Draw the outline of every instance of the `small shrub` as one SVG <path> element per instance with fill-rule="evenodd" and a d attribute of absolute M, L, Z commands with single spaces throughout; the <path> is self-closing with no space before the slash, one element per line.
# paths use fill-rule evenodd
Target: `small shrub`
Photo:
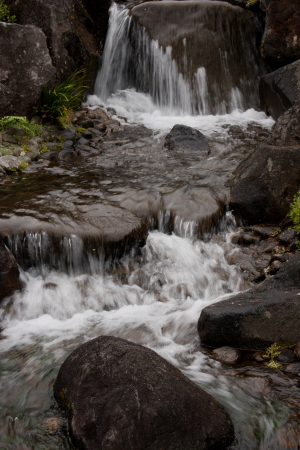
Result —
<path fill-rule="evenodd" d="M 64 127 L 68 126 L 70 121 L 70 111 L 77 109 L 81 105 L 83 92 L 87 88 L 84 84 L 86 76 L 84 70 L 79 70 L 54 89 L 50 89 L 46 87 L 43 88 L 39 106 L 37 109 L 42 118 L 47 121 L 60 123 Z"/>
<path fill-rule="evenodd" d="M 7 5 L 5 5 L 4 0 L 0 0 L 0 22 L 12 23 L 16 22 L 16 16 L 10 14 L 10 11 Z"/>
<path fill-rule="evenodd" d="M 0 120 L 0 132 L 5 130 L 6 128 L 13 127 L 21 128 L 25 130 L 26 134 L 32 137 L 35 136 L 40 136 L 42 132 L 43 127 L 41 125 L 31 122 L 29 122 L 27 118 L 24 116 L 6 116 L 1 119 Z"/>
<path fill-rule="evenodd" d="M 280 345 L 278 343 L 274 343 L 269 347 L 267 348 L 265 353 L 263 356 L 268 359 L 269 359 L 268 365 L 267 366 L 272 369 L 277 370 L 281 369 L 283 367 L 281 363 L 279 363 L 276 359 L 281 353 L 280 349 Z"/>

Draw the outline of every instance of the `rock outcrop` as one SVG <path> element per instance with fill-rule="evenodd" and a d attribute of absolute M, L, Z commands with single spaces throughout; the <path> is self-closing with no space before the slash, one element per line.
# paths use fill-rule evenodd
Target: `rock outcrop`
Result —
<path fill-rule="evenodd" d="M 283 114 L 290 108 L 292 107 L 295 102 L 300 96 L 300 61 L 293 62 L 295 63 L 290 64 L 264 76 L 260 80 L 260 90 L 261 108 L 269 115 L 276 119 Z"/>
<path fill-rule="evenodd" d="M 41 86 L 54 78 L 55 72 L 48 50 L 45 36 L 41 29 L 35 26 L 13 24 L 0 22 L 0 59 L 1 63 L 0 72 L 0 117 L 11 115 L 25 115 L 31 113 L 32 108 L 39 99 L 41 92 Z"/>
<path fill-rule="evenodd" d="M 0 234 L 0 302 L 5 298 L 11 296 L 16 290 L 20 290 L 22 287 L 22 283 L 20 279 L 20 275 L 18 266 L 14 258 L 7 248 L 4 243 L 4 238 L 1 232 Z"/>
<path fill-rule="evenodd" d="M 300 57 L 300 15 L 299 4 L 297 0 L 269 0 L 266 4 L 266 25 L 261 47 L 262 51 L 262 55 L 267 64 L 274 68 L 283 66 L 299 59 Z"/>
<path fill-rule="evenodd" d="M 245 160 L 238 166 L 232 174 L 228 182 L 230 189 L 230 206 L 238 216 L 245 220 L 248 224 L 269 223 L 279 223 L 285 217 L 289 210 L 291 201 L 300 188 L 300 153 L 299 148 L 287 147 L 278 147 L 265 145 L 259 147 Z"/>
<path fill-rule="evenodd" d="M 271 141 L 279 145 L 299 145 L 300 141 L 300 99 L 298 99 L 291 108 L 287 110 L 284 114 L 280 116 L 274 125 L 271 132 Z"/>
<path fill-rule="evenodd" d="M 109 1 L 101 2 L 101 6 L 95 14 L 95 2 L 87 0 L 82 2 L 79 0 L 70 0 L 62 2 L 59 0 L 28 0 L 25 2 L 18 0 L 6 0 L 12 14 L 16 15 L 19 23 L 24 25 L 30 24 L 41 28 L 46 36 L 49 49 L 53 64 L 56 69 L 56 82 L 61 82 L 69 75 L 78 69 L 93 63 L 97 66 L 97 58 L 99 54 L 100 39 L 102 39 L 102 44 L 107 30 Z M 93 19 L 100 21 L 99 28 Z M 94 14 L 92 18 L 88 11 Z"/>
<path fill-rule="evenodd" d="M 300 313 L 299 291 L 300 287 L 300 253 L 293 256 L 273 277 L 269 277 L 265 281 L 244 293 L 238 294 L 218 303 L 209 306 L 203 309 L 198 324 L 198 330 L 202 344 L 215 348 L 226 345 L 246 349 L 257 349 L 264 348 L 276 342 L 289 342 L 295 345 L 300 339 L 299 319 Z"/>
<path fill-rule="evenodd" d="M 86 343 L 75 350 L 62 365 L 54 386 L 54 395 L 59 404 L 65 411 L 68 417 L 72 441 L 76 447 L 87 450 L 104 449 L 116 450 L 124 449 L 174 450 L 180 448 L 195 450 L 221 450 L 227 448 L 233 440 L 234 432 L 229 416 L 221 405 L 209 395 L 185 377 L 182 373 L 151 350 L 128 341 L 108 336 L 102 336 Z"/>

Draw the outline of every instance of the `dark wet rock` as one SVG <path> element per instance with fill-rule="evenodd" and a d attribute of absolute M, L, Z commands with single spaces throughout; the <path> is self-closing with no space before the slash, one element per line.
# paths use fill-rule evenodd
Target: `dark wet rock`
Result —
<path fill-rule="evenodd" d="M 290 253 L 285 253 L 279 254 L 275 253 L 273 256 L 274 259 L 282 262 L 286 262 L 290 259 L 291 255 Z"/>
<path fill-rule="evenodd" d="M 1 63 L 0 78 L 0 88 L 1 92 L 0 101 L 0 117 L 11 115 L 23 116 L 32 113 L 32 107 L 37 103 L 40 96 L 43 85 L 53 79 L 55 72 L 47 47 L 46 38 L 41 29 L 34 26 L 26 25 L 12 24 L 0 22 L 0 59 Z"/>
<path fill-rule="evenodd" d="M 266 269 L 269 265 L 271 261 L 272 258 L 271 255 L 267 254 L 261 254 L 263 255 L 259 255 L 254 261 L 254 265 L 257 270 Z"/>
<path fill-rule="evenodd" d="M 89 2 L 93 3 L 93 0 L 85 0 L 82 2 L 78 0 L 71 0 L 67 2 L 62 2 L 58 0 L 28 0 L 24 3 L 17 0 L 6 0 L 11 12 L 16 15 L 20 24 L 29 24 L 41 28 L 46 36 L 53 65 L 56 70 L 56 81 L 61 82 L 77 69 L 84 68 L 88 63 L 97 64 L 97 59 L 100 41 L 96 37 L 94 33 L 97 27 L 92 18 L 85 7 Z M 100 9 L 107 8 L 106 15 L 109 7 L 106 0 L 101 3 Z M 45 64 L 41 64 L 41 68 Z M 22 92 L 19 88 L 18 92 Z"/>
<path fill-rule="evenodd" d="M 75 350 L 66 360 L 60 370 L 54 386 L 54 395 L 59 404 L 65 411 L 68 417 L 72 440 L 75 446 L 87 450 L 99 448 L 120 449 L 163 449 L 174 450 L 179 448 L 217 450 L 225 449 L 232 442 L 234 433 L 230 419 L 223 407 L 210 396 L 184 376 L 181 372 L 151 350 L 128 341 L 108 336 L 102 336 L 86 343 Z"/>
<path fill-rule="evenodd" d="M 59 161 L 64 160 L 66 160 L 74 158 L 77 156 L 75 152 L 73 150 L 69 149 L 65 149 L 60 152 L 59 152 L 57 157 Z"/>
<path fill-rule="evenodd" d="M 79 139 L 78 138 L 77 144 L 85 145 L 89 143 L 89 140 L 82 137 Z"/>
<path fill-rule="evenodd" d="M 299 145 L 300 139 L 300 99 L 298 99 L 291 108 L 287 110 L 284 114 L 280 116 L 272 128 L 271 133 L 270 141 L 279 145 Z"/>
<path fill-rule="evenodd" d="M 257 237 L 247 233 L 240 233 L 233 235 L 231 238 L 231 242 L 238 245 L 243 246 L 257 245 L 260 241 Z"/>
<path fill-rule="evenodd" d="M 94 127 L 96 129 L 100 131 L 100 132 L 104 132 L 107 128 L 106 124 L 104 123 L 97 123 L 99 124 L 95 124 Z"/>
<path fill-rule="evenodd" d="M 287 229 L 278 235 L 278 238 L 280 242 L 284 245 L 288 245 L 291 244 L 296 237 L 297 235 L 296 231 L 293 229 Z"/>
<path fill-rule="evenodd" d="M 93 137 L 93 138 L 102 136 L 102 132 L 99 130 L 95 128 L 88 128 L 88 131 L 90 131 Z M 114 131 L 114 129 L 112 126 L 111 131 Z M 117 126 L 119 126 L 118 124 Z"/>
<path fill-rule="evenodd" d="M 73 128 L 67 128 L 69 129 L 62 130 L 59 134 L 59 136 L 66 140 L 71 140 L 72 142 L 75 138 L 76 134 L 76 130 Z"/>
<path fill-rule="evenodd" d="M 215 349 L 212 353 L 212 355 L 217 359 L 223 363 L 228 364 L 235 364 L 239 362 L 241 360 L 242 356 L 242 352 L 234 348 L 226 346 Z"/>
<path fill-rule="evenodd" d="M 260 80 L 260 91 L 261 107 L 263 111 L 270 115 L 276 120 L 287 110 L 292 107 L 295 102 L 300 96 L 300 92 L 299 88 L 300 84 L 300 60 L 279 69 L 264 76 Z"/>
<path fill-rule="evenodd" d="M 198 324 L 198 329 L 202 344 L 215 348 L 226 345 L 238 348 L 255 349 L 264 348 L 276 342 L 288 341 L 292 344 L 300 341 L 300 330 L 298 324 L 300 313 L 300 254 L 296 254 L 273 276 L 269 277 L 260 284 L 243 293 L 235 295 L 228 299 L 204 308 L 201 314 Z"/>
<path fill-rule="evenodd" d="M 286 373 L 296 374 L 300 374 L 300 362 L 297 362 L 289 364 L 283 368 L 283 371 Z"/>
<path fill-rule="evenodd" d="M 278 260 L 274 260 L 270 265 L 270 273 L 273 274 L 277 272 L 277 271 L 283 267 L 284 263 Z"/>
<path fill-rule="evenodd" d="M 294 349 L 294 352 L 297 358 L 300 359 L 300 342 L 297 342 Z"/>
<path fill-rule="evenodd" d="M 82 116 L 77 120 L 76 124 L 83 128 L 90 128 L 94 126 L 94 123 L 92 119 Z"/>
<path fill-rule="evenodd" d="M 87 131 L 80 131 L 81 136 L 86 139 L 90 139 L 94 136 L 93 135 L 90 131 L 86 130 Z"/>
<path fill-rule="evenodd" d="M 280 349 L 280 353 L 277 357 L 277 361 L 281 363 L 282 364 L 289 364 L 295 361 L 295 355 L 293 351 L 289 349 L 283 348 Z"/>
<path fill-rule="evenodd" d="M 252 359 L 257 362 L 260 363 L 265 361 L 265 359 L 263 355 L 264 355 L 264 352 L 254 352 L 252 355 Z"/>
<path fill-rule="evenodd" d="M 263 253 L 272 253 L 276 246 L 277 246 L 277 242 L 276 239 L 272 238 L 270 238 L 265 240 L 260 244 L 259 251 Z"/>
<path fill-rule="evenodd" d="M 2 233 L 0 235 L 0 301 L 7 297 L 11 296 L 16 290 L 21 290 L 22 284 L 20 277 L 19 269 L 16 261 L 5 245 Z"/>
<path fill-rule="evenodd" d="M 66 149 L 71 149 L 69 148 L 73 147 L 73 142 L 72 140 L 68 140 L 63 143 L 63 148 Z"/>
<path fill-rule="evenodd" d="M 52 161 L 56 161 L 58 158 L 58 152 L 55 150 L 54 150 L 47 152 L 43 153 L 40 155 L 40 159 L 45 160 Z"/>
<path fill-rule="evenodd" d="M 243 130 L 240 126 L 236 125 L 234 125 L 229 127 L 229 132 L 232 136 L 236 138 L 241 139 L 245 138 L 246 136 Z"/>
<path fill-rule="evenodd" d="M 254 233 L 255 233 L 263 238 L 270 237 L 277 231 L 278 231 L 278 227 L 274 226 L 256 225 L 253 228 Z"/>
<path fill-rule="evenodd" d="M 16 138 L 9 134 L 2 134 L 2 142 L 8 144 L 17 144 L 17 142 L 18 142 Z"/>
<path fill-rule="evenodd" d="M 211 151 L 206 138 L 201 132 L 193 128 L 187 126 L 181 125 L 175 125 L 170 132 L 165 138 L 164 145 L 168 150 L 181 152 L 188 151 L 194 151 L 200 154 L 208 155 Z"/>
<path fill-rule="evenodd" d="M 24 128 L 20 128 L 16 126 L 12 127 L 9 127 L 5 128 L 5 134 L 8 134 L 12 136 L 25 136 L 27 134 L 25 129 Z"/>
<path fill-rule="evenodd" d="M 242 379 L 238 379 L 235 381 L 237 385 L 238 386 L 242 389 L 249 395 L 256 398 L 266 397 L 270 391 L 271 389 L 269 380 L 265 377 L 257 376 L 258 377 L 248 376 Z"/>
<path fill-rule="evenodd" d="M 258 270 L 255 267 L 253 263 L 247 260 L 240 263 L 240 268 L 243 272 L 247 272 L 249 281 L 254 281 L 258 280 L 262 276 L 262 272 Z"/>
<path fill-rule="evenodd" d="M 300 188 L 300 152 L 298 148 L 284 147 L 277 147 L 264 145 L 259 147 L 245 160 L 237 167 L 231 176 L 227 184 L 230 186 L 230 206 L 238 216 L 245 220 L 250 224 L 265 223 L 279 223 L 286 215 L 290 208 L 290 204 L 294 196 Z"/>
<path fill-rule="evenodd" d="M 227 256 L 227 262 L 232 265 L 240 264 L 241 263 L 245 261 L 247 261 L 248 262 L 252 255 L 252 250 L 248 251 L 247 252 L 245 248 L 244 250 L 237 251 L 239 250 L 233 252 Z"/>
<path fill-rule="evenodd" d="M 267 64 L 274 67 L 280 67 L 300 59 L 300 18 L 299 5 L 297 0 L 273 0 L 268 2 L 266 10 L 266 24 L 261 47 L 263 57 Z"/>
<path fill-rule="evenodd" d="M 27 145 L 32 149 L 34 150 L 39 149 L 41 148 L 43 141 L 43 139 L 41 137 L 37 136 L 32 138 L 27 141 Z"/>
<path fill-rule="evenodd" d="M 61 143 L 57 141 L 53 141 L 55 142 L 47 142 L 44 144 L 48 149 L 49 150 L 51 151 L 53 149 L 57 150 L 61 148 Z"/>

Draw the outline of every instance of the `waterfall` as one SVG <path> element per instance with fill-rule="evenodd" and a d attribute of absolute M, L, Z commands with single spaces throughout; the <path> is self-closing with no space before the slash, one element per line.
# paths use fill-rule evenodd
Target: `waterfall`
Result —
<path fill-rule="evenodd" d="M 250 13 L 239 8 L 220 2 L 177 2 L 148 2 L 134 7 L 130 10 L 114 3 L 110 9 L 110 25 L 103 56 L 102 67 L 98 75 L 95 86 L 95 94 L 105 102 L 111 96 L 124 96 L 124 90 L 132 89 L 150 96 L 154 106 L 169 114 L 186 115 L 224 114 L 237 109 L 245 110 L 259 105 L 258 94 L 258 77 L 264 70 L 259 59 L 256 42 L 260 27 Z"/>

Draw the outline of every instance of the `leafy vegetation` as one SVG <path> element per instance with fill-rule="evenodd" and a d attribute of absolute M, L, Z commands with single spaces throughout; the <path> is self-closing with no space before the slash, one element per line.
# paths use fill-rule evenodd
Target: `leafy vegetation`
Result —
<path fill-rule="evenodd" d="M 13 127 L 19 128 L 23 129 L 26 133 L 28 135 L 33 137 L 34 136 L 40 136 L 43 128 L 41 125 L 31 122 L 25 117 L 23 116 L 6 116 L 1 119 L 0 120 L 0 132 L 5 131 L 6 128 Z"/>
<path fill-rule="evenodd" d="M 298 232 L 296 233 L 300 233 L 300 190 L 294 197 L 293 201 L 291 204 L 289 215 L 293 220 L 294 224 L 293 228 Z M 300 241 L 297 242 L 297 247 L 300 248 Z"/>
<path fill-rule="evenodd" d="M 5 5 L 4 0 L 0 0 L 0 22 L 13 23 L 17 21 L 16 16 L 10 14 L 10 11 L 7 5 Z"/>
<path fill-rule="evenodd" d="M 277 370 L 282 368 L 283 367 L 281 363 L 276 360 L 276 359 L 281 353 L 280 349 L 280 345 L 278 343 L 274 343 L 269 347 L 267 348 L 265 353 L 263 356 L 269 360 L 268 366 L 269 368 Z"/>
<path fill-rule="evenodd" d="M 42 116 L 42 119 L 53 123 L 57 122 L 64 127 L 69 126 L 71 111 L 76 109 L 81 106 L 83 92 L 86 88 L 85 83 L 86 76 L 84 70 L 79 70 L 54 89 L 50 89 L 47 87 L 43 87 L 39 108 L 37 108 L 38 113 Z"/>

